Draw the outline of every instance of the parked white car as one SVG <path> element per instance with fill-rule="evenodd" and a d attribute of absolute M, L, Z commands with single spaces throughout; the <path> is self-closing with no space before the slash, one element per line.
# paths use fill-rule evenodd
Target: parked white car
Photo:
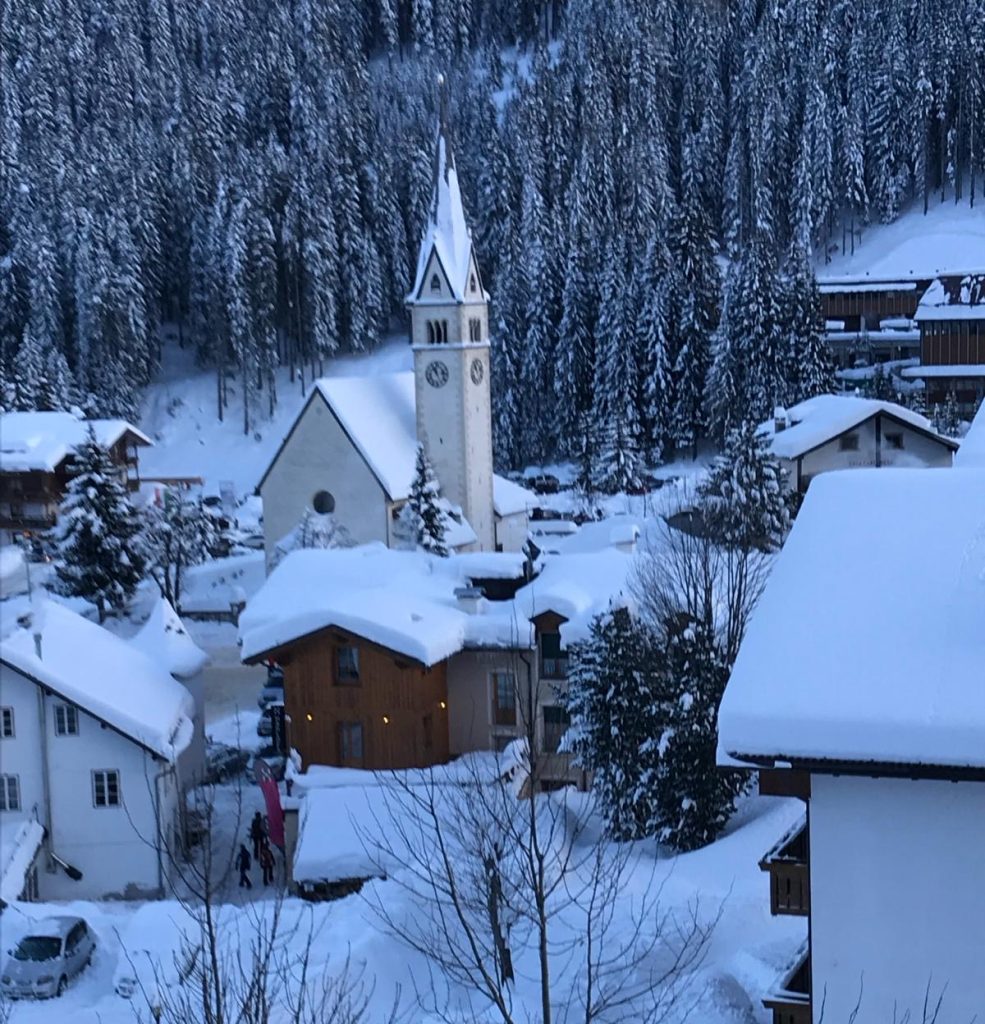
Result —
<path fill-rule="evenodd" d="M 42 998 L 62 995 L 68 985 L 91 961 L 95 948 L 95 939 L 85 920 L 77 917 L 60 916 L 38 921 L 10 952 L 0 975 L 0 991 L 9 998 Z"/>

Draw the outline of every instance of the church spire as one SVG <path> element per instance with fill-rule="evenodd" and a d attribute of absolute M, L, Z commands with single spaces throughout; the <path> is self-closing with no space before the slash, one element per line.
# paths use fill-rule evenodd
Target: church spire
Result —
<path fill-rule="evenodd" d="M 427 218 L 421 240 L 413 289 L 408 296 L 408 303 L 414 303 L 427 295 L 426 279 L 433 255 L 438 262 L 451 296 L 457 302 L 465 302 L 471 280 L 476 277 L 471 234 L 466 221 L 451 143 L 450 120 L 448 108 L 448 85 L 443 75 L 438 77 L 439 116 L 435 150 L 433 190 Z"/>

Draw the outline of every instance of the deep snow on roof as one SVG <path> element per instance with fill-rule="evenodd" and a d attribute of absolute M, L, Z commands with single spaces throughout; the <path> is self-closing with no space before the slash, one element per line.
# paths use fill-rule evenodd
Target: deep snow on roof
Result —
<path fill-rule="evenodd" d="M 786 413 L 789 426 L 777 433 L 773 419 L 761 425 L 760 432 L 770 438 L 770 448 L 774 455 L 783 458 L 795 458 L 855 427 L 879 412 L 891 415 L 919 429 L 937 435 L 928 419 L 896 403 L 847 395 L 833 395 L 827 394 L 814 397 L 789 408 Z M 942 437 L 942 443 L 951 443 Z"/>
<path fill-rule="evenodd" d="M 513 602 L 481 600 L 475 613 L 461 608 L 454 592 L 476 578 L 486 578 L 501 567 L 486 553 L 440 558 L 417 551 L 399 551 L 378 543 L 347 549 L 293 551 L 281 562 L 239 617 L 243 659 L 252 659 L 309 634 L 333 626 L 431 666 L 466 648 L 528 649 L 534 643 L 530 618 L 551 610 L 570 620 L 562 626 L 562 639 L 566 644 L 585 638 L 592 616 L 611 607 L 630 604 L 629 577 L 633 564 L 632 555 L 611 547 L 591 553 L 545 557 L 539 576 L 519 590 Z M 514 573 L 520 565 L 503 565 Z"/>
<path fill-rule="evenodd" d="M 93 427 L 98 443 L 106 449 L 118 441 L 125 432 L 129 432 L 146 445 L 153 444 L 148 437 L 131 424 L 123 420 L 83 420 L 67 412 L 50 412 L 29 411 L 7 413 L 0 416 L 0 472 L 52 471 L 86 438 L 89 427 Z"/>
<path fill-rule="evenodd" d="M 732 672 L 719 712 L 719 749 L 723 755 L 985 768 L 985 471 L 944 469 L 862 469 L 824 474 L 815 479 L 752 618 Z"/>
<path fill-rule="evenodd" d="M 27 874 L 41 845 L 45 830 L 35 818 L 12 816 L 8 814 L 5 818 L 3 827 L 0 831 L 0 900 L 8 904 L 19 898 L 25 887 Z"/>
<path fill-rule="evenodd" d="M 189 678 L 199 672 L 210 660 L 208 655 L 192 640 L 180 618 L 171 605 L 162 597 L 158 597 L 155 601 L 148 619 L 137 634 L 130 641 L 156 664 L 164 667 L 173 675 L 179 678 Z"/>
<path fill-rule="evenodd" d="M 391 500 L 398 500 L 408 496 L 413 482 L 417 449 L 415 383 L 413 372 L 403 372 L 369 377 L 323 378 L 317 382 L 317 387 Z"/>
<path fill-rule="evenodd" d="M 434 665 L 466 647 L 530 647 L 530 625 L 515 623 L 509 603 L 482 602 L 480 611 L 474 614 L 460 609 L 454 591 L 470 584 L 465 569 L 453 555 L 445 559 L 417 551 L 398 551 L 377 543 L 347 549 L 292 551 L 277 567 L 240 616 L 239 628 L 245 660 L 322 629 L 333 626 L 410 657 L 425 665 Z"/>
<path fill-rule="evenodd" d="M 407 299 L 414 300 L 420 296 L 427 297 L 426 288 L 422 294 L 425 276 L 432 252 L 436 252 L 447 276 L 455 301 L 464 301 L 472 250 L 472 239 L 466 222 L 454 159 L 443 133 L 438 131 L 435 175 L 431 203 L 420 246 L 414 286 Z"/>
<path fill-rule="evenodd" d="M 914 314 L 914 321 L 966 320 L 977 319 L 985 319 L 985 275 L 969 275 L 955 283 L 955 287 L 948 287 L 939 279 L 933 281 L 922 297 Z"/>
<path fill-rule="evenodd" d="M 959 469 L 974 468 L 985 470 L 985 401 L 980 406 L 968 432 L 961 441 L 959 449 L 954 458 L 954 467 Z"/>
<path fill-rule="evenodd" d="M 359 377 L 322 378 L 315 384 L 391 500 L 398 501 L 409 497 L 415 473 L 417 447 L 415 378 L 414 372 L 405 372 Z M 495 474 L 493 480 L 494 511 L 501 517 L 516 514 L 536 505 L 536 496 L 522 487 Z M 470 543 L 467 539 L 457 539 L 456 544 Z"/>
<path fill-rule="evenodd" d="M 135 645 L 53 601 L 43 599 L 32 613 L 32 625 L 19 628 L 0 641 L 0 661 L 49 687 L 63 697 L 170 761 L 186 747 L 191 737 L 192 698 L 186 689 Z M 37 658 L 34 635 L 40 626 L 41 658 Z"/>
<path fill-rule="evenodd" d="M 941 274 L 970 272 L 985 269 L 985 205 L 948 202 L 933 206 L 924 216 L 920 203 L 916 204 L 891 223 L 871 225 L 865 229 L 853 253 L 835 254 L 827 265 L 822 256 L 815 262 L 818 281 L 822 285 L 836 281 L 865 279 L 909 281 L 936 277 Z"/>

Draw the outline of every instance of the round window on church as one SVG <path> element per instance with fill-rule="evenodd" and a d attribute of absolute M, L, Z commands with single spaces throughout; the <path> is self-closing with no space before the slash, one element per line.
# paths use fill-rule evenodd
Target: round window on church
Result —
<path fill-rule="evenodd" d="M 333 495 L 326 490 L 321 490 L 314 495 L 313 502 L 314 511 L 320 514 L 329 514 L 334 512 L 335 508 L 335 500 Z"/>

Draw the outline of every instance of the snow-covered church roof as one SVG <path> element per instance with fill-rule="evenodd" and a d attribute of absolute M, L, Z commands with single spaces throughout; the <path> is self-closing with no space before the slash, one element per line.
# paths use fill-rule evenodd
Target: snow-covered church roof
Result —
<path fill-rule="evenodd" d="M 787 426 L 780 430 L 776 429 L 774 418 L 759 426 L 760 433 L 769 439 L 770 449 L 777 457 L 791 459 L 796 458 L 856 427 L 879 412 L 889 415 L 934 438 L 952 449 L 957 447 L 956 442 L 939 434 L 927 418 L 893 402 L 846 395 L 823 394 L 806 400 L 785 410 Z"/>
<path fill-rule="evenodd" d="M 165 666 L 156 663 L 136 646 L 52 600 L 44 600 L 33 610 L 31 624 L 22 626 L 0 640 L 0 661 L 57 694 L 163 758 L 173 760 L 188 744 L 192 735 L 193 702 L 188 690 L 173 678 Z M 40 634 L 41 657 L 37 653 L 35 634 Z"/>
<path fill-rule="evenodd" d="M 719 756 L 721 761 L 868 763 L 985 769 L 985 471 L 976 469 L 895 469 L 837 471 L 816 477 L 751 620 L 729 680 L 719 712 Z"/>
<path fill-rule="evenodd" d="M 418 253 L 418 259 L 413 288 L 406 298 L 408 302 L 430 301 L 430 291 L 425 286 L 428 269 L 433 255 L 437 258 L 449 285 L 452 301 L 465 302 L 471 271 L 475 271 L 471 233 L 466 222 L 457 172 L 446 127 L 441 125 L 437 137 L 433 188 L 431 201 Z M 486 297 L 483 292 L 480 296 L 472 295 L 474 300 Z M 447 297 L 442 296 L 438 301 L 448 302 Z"/>
<path fill-rule="evenodd" d="M 125 434 L 129 433 L 138 444 L 151 445 L 152 441 L 133 425 L 123 420 L 84 420 L 68 412 L 38 411 L 9 412 L 0 416 L 0 472 L 52 471 L 86 439 L 88 428 L 93 427 L 97 442 L 104 448 L 110 448 Z"/>
<path fill-rule="evenodd" d="M 412 370 L 398 373 L 361 377 L 342 377 L 322 378 L 315 383 L 318 392 L 328 405 L 391 501 L 400 501 L 409 497 L 414 477 L 417 448 L 415 379 Z M 493 480 L 494 512 L 501 517 L 526 512 L 537 504 L 536 496 L 519 485 L 495 474 Z M 281 455 L 279 450 L 273 461 Z"/>

